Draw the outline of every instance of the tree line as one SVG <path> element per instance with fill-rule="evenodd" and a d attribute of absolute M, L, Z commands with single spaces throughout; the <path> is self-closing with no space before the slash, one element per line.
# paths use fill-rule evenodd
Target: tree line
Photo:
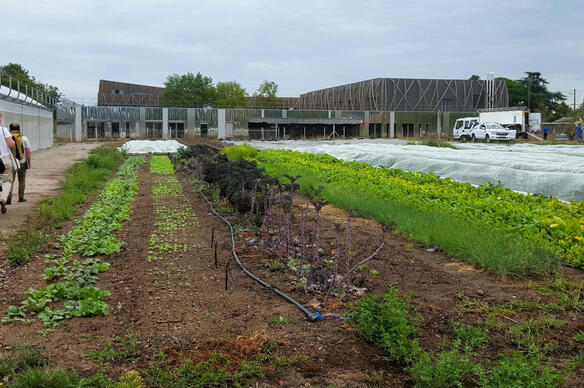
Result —
<path fill-rule="evenodd" d="M 250 96 L 243 86 L 236 81 L 218 82 L 215 86 L 211 77 L 204 76 L 199 72 L 195 75 L 190 72 L 182 75 L 176 74 L 169 75 L 164 83 L 165 88 L 161 96 L 161 105 L 168 107 L 203 107 L 207 106 L 217 108 L 247 108 L 251 107 L 274 108 L 282 107 L 281 100 L 277 97 L 278 89 L 278 85 L 272 81 L 263 81 L 255 92 Z"/>

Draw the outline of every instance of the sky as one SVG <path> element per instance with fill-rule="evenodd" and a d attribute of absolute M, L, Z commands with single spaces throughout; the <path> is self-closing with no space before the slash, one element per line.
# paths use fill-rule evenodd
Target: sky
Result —
<path fill-rule="evenodd" d="M 577 105 L 582 103 L 584 95 L 584 1 L 502 0 L 385 1 L 305 0 L 286 1 L 250 0 L 60 0 L 26 1 L 0 0 L 0 64 L 21 63 L 36 79 L 56 85 L 68 99 L 88 103 L 97 99 L 99 79 L 162 86 L 168 75 L 200 72 L 214 81 L 238 81 L 251 95 L 265 79 L 279 84 L 279 96 L 295 96 L 308 91 L 380 77 L 414 78 L 466 79 L 475 74 L 485 78 L 488 71 L 496 75 L 518 80 L 527 71 L 539 71 L 549 82 L 548 89 L 565 93 L 569 103 L 573 101 L 572 89 L 576 88 Z"/>

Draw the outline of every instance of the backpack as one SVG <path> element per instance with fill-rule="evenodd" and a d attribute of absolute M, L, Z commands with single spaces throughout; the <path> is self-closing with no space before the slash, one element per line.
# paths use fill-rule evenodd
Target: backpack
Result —
<path fill-rule="evenodd" d="M 25 155 L 24 146 L 22 139 L 22 135 L 20 131 L 21 130 L 10 130 L 10 132 L 14 141 L 15 141 L 16 145 L 12 151 L 13 154 L 18 161 L 20 161 L 24 156 Z"/>

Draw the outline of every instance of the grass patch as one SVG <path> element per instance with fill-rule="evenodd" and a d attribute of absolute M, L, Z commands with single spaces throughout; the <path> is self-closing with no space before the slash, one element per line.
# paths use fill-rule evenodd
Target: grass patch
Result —
<path fill-rule="evenodd" d="M 64 222 L 73 219 L 77 213 L 80 206 L 92 195 L 98 192 L 120 163 L 126 158 L 126 154 L 118 152 L 115 147 L 118 143 L 105 145 L 93 150 L 87 160 L 74 164 L 65 175 L 65 180 L 58 195 L 41 200 L 29 218 L 29 229 L 19 234 L 19 236 L 8 241 L 8 257 L 10 264 L 15 266 L 24 264 L 29 261 L 31 254 L 42 251 L 48 239 L 46 235 L 51 228 L 62 228 Z"/>
<path fill-rule="evenodd" d="M 43 347 L 25 344 L 15 346 L 9 351 L 0 356 L 0 381 L 5 378 L 9 377 L 16 373 L 32 368 L 39 367 L 44 367 L 47 363 L 47 358 Z"/>
<path fill-rule="evenodd" d="M 43 252 L 48 239 L 46 235 L 42 232 L 32 230 L 34 231 L 27 231 L 16 236 L 10 239 L 10 242 L 8 248 L 8 258 L 10 266 L 18 266 L 26 264 L 29 260 L 31 254 L 39 252 Z"/>

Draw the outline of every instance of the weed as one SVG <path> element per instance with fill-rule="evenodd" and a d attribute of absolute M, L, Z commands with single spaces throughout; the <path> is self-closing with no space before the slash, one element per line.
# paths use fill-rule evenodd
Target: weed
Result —
<path fill-rule="evenodd" d="M 53 370 L 45 367 L 39 367 L 26 370 L 17 376 L 13 385 L 14 387 L 31 388 L 64 388 L 75 387 L 79 385 L 79 378 L 75 372 L 69 373 L 60 369 Z"/>
<path fill-rule="evenodd" d="M 483 348 L 488 341 L 488 337 L 486 332 L 481 328 L 470 325 L 466 325 L 461 322 L 457 322 L 455 326 L 454 331 L 457 337 L 456 342 L 457 347 L 460 347 L 468 353 L 476 348 Z"/>
<path fill-rule="evenodd" d="M 272 323 L 281 324 L 289 324 L 291 321 L 291 319 L 280 315 L 281 316 L 273 317 L 272 317 L 271 321 Z"/>
<path fill-rule="evenodd" d="M 584 330 L 580 331 L 576 334 L 573 336 L 573 340 L 578 343 L 584 344 Z"/>
<path fill-rule="evenodd" d="M 8 258 L 10 265 L 15 266 L 23 265 L 29 261 L 30 254 L 43 251 L 44 247 L 48 240 L 47 236 L 42 232 L 33 230 L 22 233 L 9 240 L 8 254 Z"/>
<path fill-rule="evenodd" d="M 462 387 L 476 384 L 484 374 L 482 367 L 474 363 L 469 355 L 461 353 L 456 349 L 446 352 L 442 352 L 434 356 L 424 353 L 419 358 L 412 366 L 407 369 L 416 382 L 416 387 Z"/>
<path fill-rule="evenodd" d="M 370 373 L 365 373 L 363 378 L 366 382 L 375 386 L 380 386 L 383 381 L 384 371 L 382 370 L 378 370 L 380 371 L 374 371 Z"/>
<path fill-rule="evenodd" d="M 134 337 L 130 335 L 123 338 L 115 337 L 112 339 L 111 343 L 105 342 L 103 348 L 100 350 L 96 350 L 88 352 L 86 357 L 94 361 L 99 365 L 105 365 L 111 362 L 118 362 L 122 363 L 133 362 L 140 357 L 141 352 L 140 349 L 140 342 Z"/>
<path fill-rule="evenodd" d="M 491 370 L 484 378 L 481 382 L 483 386 L 494 387 L 535 387 L 540 388 L 552 387 L 561 385 L 563 378 L 550 367 L 547 366 L 541 367 L 542 360 L 540 356 L 529 357 L 519 353 L 513 353 L 511 356 L 502 358 Z"/>
<path fill-rule="evenodd" d="M 356 309 L 349 313 L 349 321 L 360 329 L 361 333 L 368 341 L 377 345 L 388 352 L 390 360 L 407 363 L 413 362 L 421 351 L 417 339 L 411 338 L 419 332 L 414 323 L 410 309 L 410 302 L 399 297 L 397 289 L 390 285 L 386 294 L 382 296 L 375 296 L 365 297 L 360 300 Z"/>
<path fill-rule="evenodd" d="M 0 357 L 0 378 L 11 375 L 14 373 L 30 368 L 45 366 L 47 363 L 47 358 L 43 347 L 26 344 L 22 345 L 18 345 L 13 347 L 9 353 L 4 353 L 2 357 Z"/>

